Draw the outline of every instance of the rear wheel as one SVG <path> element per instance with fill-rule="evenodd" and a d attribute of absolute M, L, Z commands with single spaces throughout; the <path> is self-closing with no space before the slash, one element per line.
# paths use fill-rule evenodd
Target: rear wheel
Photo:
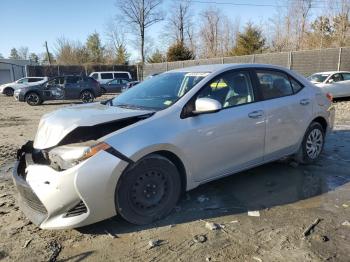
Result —
<path fill-rule="evenodd" d="M 81 94 L 81 99 L 83 103 L 89 103 L 93 102 L 95 97 L 94 98 L 94 94 L 90 91 L 88 90 L 84 90 Z"/>
<path fill-rule="evenodd" d="M 4 94 L 7 96 L 13 96 L 14 92 L 14 89 L 10 87 L 8 87 L 4 90 Z"/>
<path fill-rule="evenodd" d="M 118 183 L 115 196 L 116 206 L 117 212 L 126 220 L 131 223 L 139 225 L 151 223 L 169 214 L 174 207 L 178 200 L 181 192 L 181 184 L 180 175 L 175 165 L 168 159 L 159 155 L 154 154 L 146 157 L 137 162 L 134 166 L 123 174 Z"/>
<path fill-rule="evenodd" d="M 302 163 L 311 163 L 317 161 L 323 149 L 325 140 L 325 130 L 324 132 L 322 125 L 317 122 L 313 122 L 309 127 L 306 132 L 301 146 L 300 158 Z"/>
<path fill-rule="evenodd" d="M 34 92 L 30 92 L 32 93 L 28 93 L 25 97 L 25 100 L 28 104 L 32 106 L 36 106 L 42 104 L 43 101 L 42 100 L 38 94 Z"/>

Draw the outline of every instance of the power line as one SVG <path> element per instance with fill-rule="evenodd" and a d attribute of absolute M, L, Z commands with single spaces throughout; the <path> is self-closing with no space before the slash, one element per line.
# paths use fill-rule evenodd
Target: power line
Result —
<path fill-rule="evenodd" d="M 191 0 L 191 2 L 201 4 L 208 4 L 223 5 L 240 6 L 259 7 L 288 7 L 288 5 L 284 4 L 261 4 L 243 3 L 224 2 L 214 1 L 196 0 Z M 316 6 L 311 6 L 311 9 L 318 8 L 325 8 L 325 6 L 318 6 L 314 5 Z M 319 3 L 321 3 L 321 1 L 316 1 Z M 325 3 L 327 2 L 322 2 Z M 314 2 L 316 2 L 315 0 Z"/>

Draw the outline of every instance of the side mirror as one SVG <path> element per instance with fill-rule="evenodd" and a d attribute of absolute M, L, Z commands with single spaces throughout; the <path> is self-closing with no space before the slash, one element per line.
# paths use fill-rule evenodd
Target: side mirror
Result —
<path fill-rule="evenodd" d="M 330 83 L 334 83 L 334 79 L 330 79 L 329 78 L 328 83 L 332 84 Z"/>
<path fill-rule="evenodd" d="M 216 112 L 222 109 L 222 107 L 221 103 L 214 99 L 208 98 L 198 98 L 195 102 L 195 111 L 192 112 L 195 114 L 211 113 Z"/>

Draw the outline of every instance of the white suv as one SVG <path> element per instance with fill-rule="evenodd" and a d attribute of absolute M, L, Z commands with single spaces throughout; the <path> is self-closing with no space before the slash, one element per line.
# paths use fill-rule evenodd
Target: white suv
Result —
<path fill-rule="evenodd" d="M 21 88 L 29 86 L 36 85 L 43 83 L 48 80 L 48 77 L 24 77 L 26 78 L 22 78 L 10 83 L 4 84 L 0 86 L 0 93 L 9 96 L 13 96 L 15 90 L 21 89 Z"/>
<path fill-rule="evenodd" d="M 114 79 L 132 79 L 131 75 L 129 72 L 125 71 L 105 71 L 103 72 L 92 72 L 89 76 L 93 78 L 99 82 L 101 84 L 105 84 L 110 81 Z"/>

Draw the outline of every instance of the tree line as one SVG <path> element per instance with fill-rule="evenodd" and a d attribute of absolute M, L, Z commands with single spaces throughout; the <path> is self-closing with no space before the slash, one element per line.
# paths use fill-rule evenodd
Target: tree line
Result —
<path fill-rule="evenodd" d="M 241 26 L 240 20 L 227 17 L 218 6 L 209 6 L 200 13 L 196 14 L 191 0 L 174 0 L 164 13 L 164 0 L 115 0 L 116 18 L 106 23 L 105 42 L 103 44 L 99 33 L 95 32 L 89 35 L 84 43 L 61 37 L 57 39 L 53 53 L 47 52 L 40 55 L 29 52 L 27 47 L 13 48 L 10 54 L 10 58 L 17 59 L 29 59 L 36 63 L 48 64 L 49 58 L 54 63 L 70 65 L 76 65 L 94 63 L 129 64 L 131 46 L 137 49 L 140 56 L 139 63 L 155 63 L 167 61 L 174 61 L 241 55 L 247 55 L 268 52 L 295 51 L 309 49 L 319 49 L 331 47 L 340 47 L 350 45 L 350 23 L 349 18 L 350 0 L 300 0 L 286 1 L 284 6 L 276 6 L 276 14 L 264 23 L 254 24 L 250 22 Z M 154 25 L 163 21 L 164 27 L 157 37 L 157 45 L 149 34 Z M 319 8 L 322 2 L 324 10 L 317 16 L 313 15 L 314 11 Z"/>

